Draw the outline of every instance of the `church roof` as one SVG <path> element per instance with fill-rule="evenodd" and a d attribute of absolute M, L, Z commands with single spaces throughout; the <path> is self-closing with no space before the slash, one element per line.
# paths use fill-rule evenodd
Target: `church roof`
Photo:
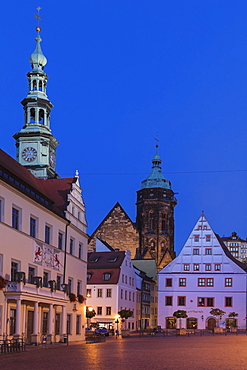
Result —
<path fill-rule="evenodd" d="M 147 178 L 141 182 L 141 189 L 148 188 L 158 188 L 171 189 L 171 182 L 164 177 L 162 171 L 161 165 L 162 161 L 158 153 L 158 146 L 156 146 L 156 153 L 153 158 L 152 163 L 152 168 L 151 172 Z"/>

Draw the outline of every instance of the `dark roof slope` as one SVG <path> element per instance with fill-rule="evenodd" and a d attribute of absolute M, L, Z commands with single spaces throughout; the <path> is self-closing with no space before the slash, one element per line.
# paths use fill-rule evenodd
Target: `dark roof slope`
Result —
<path fill-rule="evenodd" d="M 88 271 L 92 269 L 113 269 L 120 268 L 122 264 L 125 257 L 125 251 L 116 251 L 112 252 L 94 252 L 88 253 Z"/>
<path fill-rule="evenodd" d="M 219 235 L 215 233 L 216 236 L 226 256 L 229 258 L 241 268 L 246 272 L 247 272 L 247 265 L 234 258 L 233 256 L 224 243 Z"/>
<path fill-rule="evenodd" d="M 34 176 L 30 171 L 20 164 L 5 152 L 0 149 L 0 167 L 4 168 L 7 172 L 18 178 L 20 182 L 33 189 L 40 194 L 41 194 L 50 201 L 49 206 L 50 209 L 61 216 L 64 216 L 64 211 L 66 207 L 67 203 L 67 194 L 71 191 L 72 183 L 76 181 L 76 178 L 58 179 L 39 179 Z M 25 191 L 24 187 L 17 190 L 19 190 L 26 194 L 27 196 L 32 197 Z M 15 184 L 10 184 L 13 186 Z M 36 201 L 38 199 L 34 198 Z"/>

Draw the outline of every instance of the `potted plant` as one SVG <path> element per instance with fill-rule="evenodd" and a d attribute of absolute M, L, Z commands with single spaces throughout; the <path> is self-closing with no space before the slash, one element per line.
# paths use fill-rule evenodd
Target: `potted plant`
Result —
<path fill-rule="evenodd" d="M 6 286 L 8 282 L 8 280 L 4 279 L 1 275 L 0 277 L 0 290 L 3 290 Z"/>
<path fill-rule="evenodd" d="M 130 335 L 130 330 L 127 329 L 126 325 L 126 321 L 128 318 L 133 316 L 133 311 L 129 310 L 125 310 L 123 309 L 117 313 L 121 316 L 122 322 L 125 322 L 125 329 L 122 329 L 121 331 L 122 337 L 125 337 Z"/>
<path fill-rule="evenodd" d="M 186 329 L 181 327 L 182 322 L 182 318 L 186 318 L 188 317 L 186 311 L 184 310 L 178 310 L 174 312 L 173 315 L 175 317 L 178 319 L 179 319 L 179 328 L 177 328 L 177 334 L 182 335 L 186 335 Z"/>
<path fill-rule="evenodd" d="M 214 315 L 216 319 L 216 327 L 214 329 L 214 333 L 223 333 L 223 329 L 224 328 L 220 327 L 220 322 L 222 318 L 222 317 L 225 313 L 226 312 L 218 308 L 214 308 L 216 309 L 211 309 L 210 313 L 213 317 Z"/>
<path fill-rule="evenodd" d="M 76 295 L 73 293 L 69 293 L 69 298 L 70 302 L 76 302 Z"/>
<path fill-rule="evenodd" d="M 86 299 L 82 296 L 84 295 L 78 294 L 77 298 L 78 302 L 82 304 L 85 300 Z"/>
<path fill-rule="evenodd" d="M 237 332 L 236 317 L 238 317 L 238 313 L 234 312 L 230 312 L 228 315 L 229 319 L 232 319 L 227 322 L 229 322 L 230 332 Z"/>

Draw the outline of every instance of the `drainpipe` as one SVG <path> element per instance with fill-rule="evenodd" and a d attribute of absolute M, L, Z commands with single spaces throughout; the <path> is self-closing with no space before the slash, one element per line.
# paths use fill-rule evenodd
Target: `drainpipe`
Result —
<path fill-rule="evenodd" d="M 64 258 L 64 263 L 63 278 L 63 284 L 65 284 L 66 278 L 65 280 L 66 270 L 67 254 L 67 242 L 68 226 L 69 226 L 71 222 L 68 219 L 67 222 L 65 230 L 65 243 Z"/>

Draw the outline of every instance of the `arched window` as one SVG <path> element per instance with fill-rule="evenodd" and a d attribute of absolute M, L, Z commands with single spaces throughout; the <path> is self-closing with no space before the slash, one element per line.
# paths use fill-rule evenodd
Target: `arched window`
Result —
<path fill-rule="evenodd" d="M 150 242 L 150 246 L 151 250 L 155 250 L 155 241 L 152 239 Z"/>
<path fill-rule="evenodd" d="M 149 230 L 153 230 L 154 228 L 154 213 L 152 209 L 149 213 Z"/>
<path fill-rule="evenodd" d="M 42 91 L 42 81 L 39 81 L 39 91 Z"/>
<path fill-rule="evenodd" d="M 39 111 L 39 124 L 44 124 L 44 111 L 45 110 L 41 109 Z"/>
<path fill-rule="evenodd" d="M 37 90 L 37 83 L 35 79 L 33 82 L 33 90 Z"/>
<path fill-rule="evenodd" d="M 165 248 L 165 241 L 163 239 L 161 242 L 161 249 L 164 250 Z"/>
<path fill-rule="evenodd" d="M 30 110 L 30 123 L 35 123 L 35 110 L 36 109 L 32 108 Z"/>

